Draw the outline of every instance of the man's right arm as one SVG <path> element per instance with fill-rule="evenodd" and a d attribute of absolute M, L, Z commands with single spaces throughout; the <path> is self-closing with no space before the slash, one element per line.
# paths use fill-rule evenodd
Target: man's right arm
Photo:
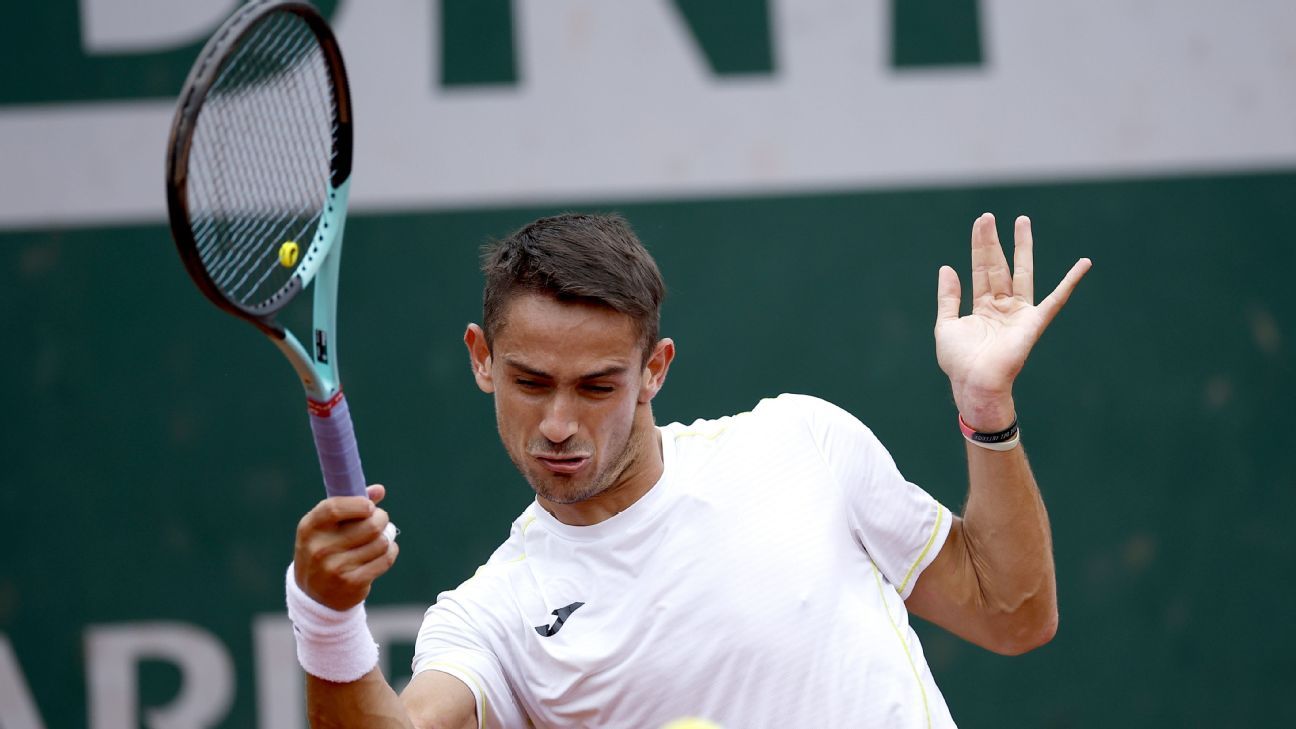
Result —
<path fill-rule="evenodd" d="M 384 532 L 389 523 L 386 512 L 376 506 L 386 493 L 382 486 L 369 486 L 368 498 L 338 497 L 322 501 L 299 521 L 294 552 L 293 580 L 302 593 L 296 598 L 344 613 L 365 601 L 375 580 L 390 568 L 400 550 Z M 456 677 L 436 671 L 424 671 L 412 680 L 402 696 L 397 696 L 376 665 L 355 681 L 335 682 L 307 673 L 307 711 L 314 729 L 388 728 L 399 729 L 474 729 L 477 725 L 475 697 Z M 312 649 L 298 624 L 299 651 Z M 372 647 L 372 638 L 361 623 L 363 641 Z M 362 651 L 342 655 L 364 655 Z"/>
<path fill-rule="evenodd" d="M 311 726 L 315 729 L 349 729 L 353 727 L 384 729 L 474 729 L 478 726 L 475 699 L 470 690 L 457 678 L 438 671 L 425 671 L 415 676 L 402 694 L 398 697 L 377 667 L 356 682 L 338 684 L 307 675 L 307 703 Z"/>
<path fill-rule="evenodd" d="M 349 729 L 353 727 L 371 727 L 375 729 L 413 729 L 417 726 L 401 700 L 387 682 L 379 669 L 375 667 L 357 681 L 346 683 L 334 683 L 308 674 L 306 695 L 309 720 L 312 729 Z"/>

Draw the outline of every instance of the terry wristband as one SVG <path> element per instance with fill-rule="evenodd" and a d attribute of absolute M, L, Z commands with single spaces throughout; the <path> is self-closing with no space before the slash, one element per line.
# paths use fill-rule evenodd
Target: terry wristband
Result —
<path fill-rule="evenodd" d="M 369 630 L 363 602 L 345 611 L 338 611 L 321 604 L 302 591 L 295 581 L 293 564 L 289 564 L 286 576 L 286 600 L 288 615 L 293 625 L 299 663 L 306 672 L 321 679 L 337 683 L 353 682 L 364 676 L 378 664 L 378 647 Z"/>
<path fill-rule="evenodd" d="M 973 444 L 983 448 L 995 451 L 1007 451 L 1016 447 L 1020 442 L 1020 431 L 1016 419 L 1007 429 L 993 433 L 984 433 L 975 430 L 965 422 L 960 413 L 958 420 L 960 429 L 966 440 Z"/>

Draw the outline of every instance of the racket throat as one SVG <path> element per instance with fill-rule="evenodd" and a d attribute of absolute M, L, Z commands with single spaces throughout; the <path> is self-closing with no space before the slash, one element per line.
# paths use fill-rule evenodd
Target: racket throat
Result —
<path fill-rule="evenodd" d="M 339 392 L 340 386 L 334 369 L 328 366 L 321 368 L 316 365 L 313 357 L 290 331 L 284 329 L 282 338 L 271 338 L 289 361 L 297 374 L 309 399 L 319 402 L 328 402 Z M 319 348 L 319 343 L 329 344 L 326 332 L 316 329 L 316 355 L 324 354 L 317 361 L 328 364 L 327 346 Z"/>

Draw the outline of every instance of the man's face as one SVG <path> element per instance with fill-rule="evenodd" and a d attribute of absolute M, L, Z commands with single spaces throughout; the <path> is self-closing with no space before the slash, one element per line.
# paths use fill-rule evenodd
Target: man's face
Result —
<path fill-rule="evenodd" d="M 641 340 L 631 317 L 593 304 L 562 302 L 542 294 L 520 294 L 511 299 L 489 349 L 479 328 L 472 324 L 466 337 L 479 387 L 494 394 L 499 433 L 510 458 L 542 499 L 556 505 L 576 504 L 624 488 L 641 486 L 635 482 L 653 423 L 648 405 L 665 375 L 664 366 L 656 377 L 653 366 L 644 367 Z"/>

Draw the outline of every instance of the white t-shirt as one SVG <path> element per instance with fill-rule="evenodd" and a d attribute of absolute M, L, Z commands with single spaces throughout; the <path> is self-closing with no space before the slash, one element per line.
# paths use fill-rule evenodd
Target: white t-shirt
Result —
<path fill-rule="evenodd" d="M 843 410 L 816 398 L 784 394 L 738 416 L 660 427 L 665 469 L 660 481 L 629 509 L 591 527 L 565 526 L 533 502 L 514 523 L 509 537 L 472 579 L 441 595 L 427 612 L 416 643 L 413 671 L 438 670 L 457 677 L 476 695 L 481 727 L 605 727 L 655 729 L 681 716 L 702 717 L 729 729 L 817 727 L 953 727 L 949 711 L 932 677 L 902 601 L 944 544 L 952 520 L 948 510 L 900 475 L 890 455 L 866 427 Z"/>

